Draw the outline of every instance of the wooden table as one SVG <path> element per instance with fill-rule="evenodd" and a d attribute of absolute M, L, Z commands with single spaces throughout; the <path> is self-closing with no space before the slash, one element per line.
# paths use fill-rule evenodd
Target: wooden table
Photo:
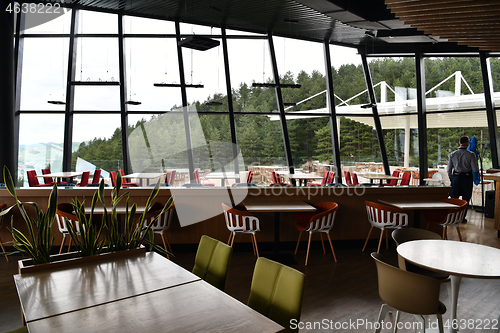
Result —
<path fill-rule="evenodd" d="M 314 180 L 323 179 L 323 177 L 313 173 L 313 174 L 309 173 L 297 172 L 293 174 L 290 174 L 289 171 L 276 171 L 279 175 L 283 175 L 288 177 L 290 179 L 298 180 L 299 182 L 299 186 L 306 185 L 308 180 Z"/>
<path fill-rule="evenodd" d="M 76 177 L 80 176 L 84 173 L 82 172 L 54 172 L 56 173 L 51 173 L 47 174 L 37 175 L 37 177 L 50 178 L 56 178 L 56 182 L 59 183 L 60 183 L 63 178 L 69 178 L 68 183 L 72 183 L 73 182 L 73 178 Z"/>
<path fill-rule="evenodd" d="M 425 200 L 421 199 L 417 200 L 391 200 L 385 199 L 383 200 L 377 200 L 381 203 L 385 204 L 404 210 L 410 210 L 414 211 L 414 227 L 418 229 L 420 222 L 420 210 L 439 209 L 446 209 L 459 208 L 459 206 L 450 203 L 444 202 L 437 200 Z"/>
<path fill-rule="evenodd" d="M 212 172 L 208 174 L 203 178 L 210 179 L 220 179 L 221 181 L 221 186 L 225 186 L 226 185 L 225 183 L 226 179 L 240 179 L 240 174 L 236 174 L 233 172 Z"/>
<path fill-rule="evenodd" d="M 121 178 L 135 179 L 139 179 L 142 187 L 144 185 L 143 180 L 147 181 L 146 182 L 146 186 L 148 186 L 149 185 L 151 180 L 156 179 L 162 176 L 164 174 L 162 173 L 135 173 L 127 175 L 126 175 Z"/>
<path fill-rule="evenodd" d="M 199 332 L 203 331 L 232 332 L 281 332 L 283 327 L 202 280 L 195 275 L 155 253 L 146 253 L 117 260 L 85 264 L 64 269 L 41 271 L 36 273 L 16 275 L 15 280 L 28 328 L 30 332 L 123 332 Z"/>
<path fill-rule="evenodd" d="M 500 278 L 500 249 L 472 243 L 446 240 L 417 240 L 403 243 L 397 247 L 397 251 L 405 260 L 422 267 L 446 274 L 450 274 L 451 278 L 451 288 L 452 292 L 451 299 L 451 318 L 450 323 L 456 322 L 457 318 L 457 303 L 460 285 L 462 277 L 475 278 Z M 456 328 L 450 331 L 457 332 Z"/>
<path fill-rule="evenodd" d="M 289 201 L 277 202 L 267 201 L 265 202 L 251 203 L 247 203 L 243 202 L 243 204 L 248 211 L 253 212 L 258 212 L 267 213 L 274 212 L 275 216 L 274 221 L 274 255 L 273 259 L 278 260 L 284 260 L 280 256 L 280 251 L 279 247 L 280 239 L 280 213 L 283 212 L 312 212 L 316 211 L 316 208 L 305 202 L 301 201 Z"/>
<path fill-rule="evenodd" d="M 384 180 L 400 180 L 403 178 L 401 177 L 397 177 L 380 173 L 359 173 L 358 176 L 365 178 L 370 179 L 370 182 L 373 183 L 373 180 L 379 180 L 381 185 Z"/>

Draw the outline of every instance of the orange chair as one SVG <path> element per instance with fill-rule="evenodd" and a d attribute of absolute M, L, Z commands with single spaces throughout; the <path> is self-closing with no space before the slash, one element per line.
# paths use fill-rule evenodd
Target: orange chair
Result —
<path fill-rule="evenodd" d="M 243 233 L 250 234 L 253 247 L 254 255 L 256 254 L 258 258 L 259 256 L 258 248 L 255 233 L 260 230 L 259 219 L 252 214 L 248 212 L 235 209 L 230 207 L 223 203 L 222 204 L 223 210 L 227 228 L 231 233 L 228 241 L 228 245 L 232 247 L 234 242 L 234 238 L 237 233 Z"/>
<path fill-rule="evenodd" d="M 383 205 L 369 201 L 365 201 L 365 205 L 367 210 L 367 216 L 370 223 L 371 227 L 362 250 L 363 252 L 365 249 L 374 227 L 381 229 L 381 232 L 378 246 L 377 253 L 379 253 L 382 240 L 385 230 L 386 232 L 386 247 L 388 250 L 388 241 L 389 237 L 387 233 L 388 229 L 394 229 L 408 226 L 408 214 L 403 210 L 388 206 Z"/>
<path fill-rule="evenodd" d="M 320 233 L 324 254 L 326 254 L 322 233 L 326 233 L 332 252 L 335 262 L 337 261 L 331 240 L 329 233 L 334 224 L 335 216 L 338 209 L 338 204 L 334 202 L 323 202 L 312 205 L 318 210 L 316 212 L 308 213 L 298 213 L 295 220 L 295 227 L 300 231 L 295 252 L 296 255 L 303 230 L 309 232 L 308 244 L 307 249 L 305 264 L 307 267 L 309 253 L 312 234 L 317 232 Z"/>
<path fill-rule="evenodd" d="M 427 229 L 429 228 L 430 224 L 437 224 L 443 227 L 442 239 L 447 239 L 447 227 L 450 226 L 456 227 L 456 228 L 460 241 L 462 241 L 462 239 L 459 227 L 464 218 L 466 212 L 468 208 L 468 202 L 460 199 L 449 198 L 441 201 L 450 203 L 459 206 L 458 208 L 447 209 L 441 210 L 427 210 L 423 212 L 424 219 L 428 222 Z"/>
<path fill-rule="evenodd" d="M 412 174 L 412 185 L 419 185 L 420 173 L 417 171 L 412 171 L 411 176 Z"/>

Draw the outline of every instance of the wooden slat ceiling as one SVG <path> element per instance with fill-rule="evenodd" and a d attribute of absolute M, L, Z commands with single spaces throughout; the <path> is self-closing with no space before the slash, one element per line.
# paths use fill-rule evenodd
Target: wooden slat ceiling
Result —
<path fill-rule="evenodd" d="M 405 24 L 415 28 L 427 34 L 463 45 L 471 47 L 476 47 L 481 50 L 499 52 L 500 50 L 500 0 L 385 0 L 387 7 Z"/>
<path fill-rule="evenodd" d="M 478 51 L 433 36 L 429 33 L 424 33 L 399 20 L 386 6 L 383 0 L 39 0 L 43 2 L 58 2 L 70 7 L 77 6 L 82 9 L 119 13 L 158 19 L 175 20 L 182 22 L 217 27 L 224 25 L 229 29 L 261 33 L 273 32 L 273 35 L 322 42 L 327 39 L 330 43 L 354 47 L 365 53 L 389 53 L 422 52 L 444 52 L 457 52 Z M 396 5 L 396 0 L 386 0 Z M 424 0 L 431 6 L 433 1 Z"/>

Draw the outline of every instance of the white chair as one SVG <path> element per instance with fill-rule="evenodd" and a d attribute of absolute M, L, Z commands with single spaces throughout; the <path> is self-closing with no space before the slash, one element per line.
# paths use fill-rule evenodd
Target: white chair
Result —
<path fill-rule="evenodd" d="M 78 235 L 80 234 L 79 224 L 77 216 L 73 214 L 73 206 L 69 203 L 61 203 L 57 205 L 56 216 L 56 220 L 59 230 L 62 234 L 63 238 L 61 244 L 59 254 L 61 254 L 65 242 L 65 238 L 70 235 L 68 229 L 67 224 L 68 222 L 72 223 L 75 230 Z M 68 246 L 68 252 L 70 252 L 72 240 L 70 236 Z"/>
<path fill-rule="evenodd" d="M 438 172 L 433 174 L 432 178 L 428 179 L 425 179 L 426 183 L 426 185 L 444 185 L 444 182 L 443 177 L 441 173 Z"/>
<path fill-rule="evenodd" d="M 362 251 L 364 251 L 374 227 L 380 229 L 381 231 L 377 252 L 379 254 L 382 240 L 385 230 L 386 232 L 386 247 L 388 250 L 388 240 L 387 229 L 394 229 L 408 226 L 408 214 L 404 211 L 397 208 L 387 206 L 368 201 L 365 201 L 365 205 L 366 207 L 368 220 L 371 225 L 371 227 L 367 237 Z"/>
<path fill-rule="evenodd" d="M 222 203 L 226 225 L 231 234 L 228 241 L 228 245 L 233 246 L 234 238 L 237 233 L 241 233 L 250 234 L 254 252 L 259 258 L 259 254 L 255 234 L 258 231 L 260 231 L 259 219 L 252 214 L 248 212 L 235 209 L 228 206 Z"/>
<path fill-rule="evenodd" d="M 154 234 L 159 234 L 162 238 L 164 249 L 168 251 L 173 254 L 173 252 L 167 236 L 166 232 L 170 227 L 172 222 L 174 207 L 174 203 L 151 225 L 151 229 Z M 150 208 L 144 220 L 143 227 L 145 227 L 150 224 L 153 219 L 162 211 L 164 205 L 159 203 L 154 203 Z"/>
<path fill-rule="evenodd" d="M 338 209 L 338 204 L 334 202 L 324 202 L 312 205 L 319 210 L 317 212 L 309 213 L 298 213 L 295 222 L 295 227 L 300 231 L 295 252 L 296 255 L 303 230 L 309 233 L 308 243 L 305 264 L 307 266 L 310 247 L 312 233 L 320 233 L 324 255 L 326 252 L 323 240 L 322 233 L 326 233 L 332 252 L 335 262 L 337 261 L 331 240 L 329 233 L 334 224 L 336 213 Z"/>

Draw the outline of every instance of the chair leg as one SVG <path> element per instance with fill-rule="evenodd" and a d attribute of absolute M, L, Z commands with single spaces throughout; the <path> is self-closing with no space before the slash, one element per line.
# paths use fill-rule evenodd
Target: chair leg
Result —
<path fill-rule="evenodd" d="M 444 241 L 445 240 L 447 239 L 447 226 L 443 226 L 443 233 L 442 237 Z"/>
<path fill-rule="evenodd" d="M 0 246 L 4 254 L 6 252 L 1 239 L 0 237 Z M 6 256 L 5 254 L 5 257 L 8 263 L 10 261 L 7 254 Z"/>
<path fill-rule="evenodd" d="M 382 322 L 385 318 L 388 312 L 393 311 L 397 311 L 397 310 L 386 304 L 383 304 L 380 309 L 379 316 L 377 321 L 378 323 L 375 333 L 380 333 L 382 326 Z"/>
<path fill-rule="evenodd" d="M 297 253 L 298 249 L 302 233 L 302 230 L 301 232 L 300 230 L 299 235 L 296 247 L 294 254 L 295 256 Z"/>
<path fill-rule="evenodd" d="M 169 247 L 168 249 L 166 245 L 165 235 L 163 234 L 161 234 L 162 242 L 163 240 L 164 249 L 172 253 L 171 249 L 169 249 L 170 247 L 170 243 L 169 245 L 168 243 Z M 167 254 L 167 259 L 169 259 L 169 257 Z M 153 242 L 154 244 L 154 240 L 153 238 Z M 153 236 L 154 238 L 154 233 Z"/>
<path fill-rule="evenodd" d="M 231 242 L 230 246 L 233 247 L 233 246 L 235 235 L 234 231 L 232 234 Z"/>
<path fill-rule="evenodd" d="M 308 244 L 306 256 L 305 266 L 307 266 L 308 259 L 310 247 L 310 245 L 312 233 L 309 233 Z"/>
<path fill-rule="evenodd" d="M 255 247 L 255 251 L 256 251 L 257 258 L 259 258 L 259 254 L 257 244 L 256 238 L 255 234 L 252 234 Z"/>
<path fill-rule="evenodd" d="M 71 248 L 72 240 L 71 236 L 69 239 L 68 250 L 67 252 L 69 253 Z"/>
<path fill-rule="evenodd" d="M 168 247 L 168 251 L 173 254 L 173 252 L 171 246 L 169 242 L 168 237 L 167 235 L 162 233 L 161 236 L 165 247 L 165 243 L 166 243 Z M 166 246 L 165 249 L 167 249 Z"/>
<path fill-rule="evenodd" d="M 326 250 L 325 249 L 323 237 L 322 238 L 322 233 L 320 232 L 321 243 L 322 245 L 324 254 L 326 254 Z"/>
<path fill-rule="evenodd" d="M 384 229 L 381 229 L 381 232 L 378 246 L 377 251 L 378 254 L 380 251 L 381 244 L 383 237 L 384 233 Z"/>
<path fill-rule="evenodd" d="M 254 241 L 254 234 L 250 234 L 251 238 L 252 247 L 254 255 L 256 255 L 256 249 L 255 251 L 256 243 Z"/>
<path fill-rule="evenodd" d="M 63 234 L 63 240 L 62 238 L 59 254 L 63 253 L 62 252 L 62 251 L 65 241 L 66 236 Z"/>
<path fill-rule="evenodd" d="M 228 245 L 230 245 L 232 237 L 233 237 L 233 233 L 231 231 L 229 237 L 227 244 Z"/>
<path fill-rule="evenodd" d="M 329 233 L 327 233 L 327 237 L 329 241 L 332 252 L 334 259 L 335 262 L 337 262 L 336 256 L 334 251 L 331 239 Z"/>
<path fill-rule="evenodd" d="M 459 238 L 460 241 L 462 241 L 461 233 L 458 225 L 456 228 Z"/>
<path fill-rule="evenodd" d="M 370 230 L 364 245 L 362 251 L 363 253 L 365 249 L 367 244 L 372 232 L 373 228 L 373 226 L 371 226 Z"/>

